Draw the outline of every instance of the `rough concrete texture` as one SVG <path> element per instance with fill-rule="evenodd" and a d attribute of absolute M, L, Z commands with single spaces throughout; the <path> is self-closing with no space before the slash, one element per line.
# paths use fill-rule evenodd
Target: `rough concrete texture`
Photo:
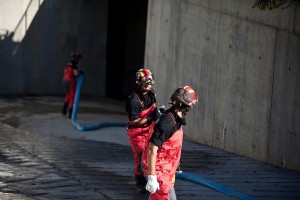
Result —
<path fill-rule="evenodd" d="M 25 130 L 41 134 L 46 136 L 65 137 L 95 140 L 99 140 L 107 142 L 111 142 L 113 141 L 124 145 L 128 145 L 126 128 L 110 127 L 93 131 L 81 132 L 76 130 L 72 125 L 69 118 L 65 117 L 58 111 L 62 110 L 63 98 L 51 97 L 28 97 L 20 99 L 16 99 L 15 97 L 11 97 L 1 102 L 0 108 L 3 112 L 0 116 L 1 121 L 12 126 Z M 116 104 L 117 101 L 112 99 L 98 98 L 98 100 L 89 101 L 88 103 L 83 99 L 78 110 L 78 116 L 76 122 L 80 124 L 96 124 L 100 122 L 114 122 L 112 121 L 122 122 L 126 121 L 126 115 L 122 104 Z M 99 104 L 99 102 L 104 102 L 106 103 Z M 86 114 L 91 111 L 93 113 Z M 101 132 L 101 137 L 98 136 Z"/>
<path fill-rule="evenodd" d="M 193 109 L 188 117 L 189 126 L 186 130 L 189 138 L 200 143 L 216 147 L 231 152 L 274 164 L 281 167 L 300 170 L 300 128 L 298 124 L 300 116 L 299 103 L 300 99 L 299 74 L 300 53 L 299 20 L 299 7 L 292 6 L 286 9 L 278 9 L 271 11 L 262 11 L 252 8 L 252 1 L 225 0 L 205 1 L 196 0 L 158 1 L 149 1 L 145 64 L 153 67 L 153 73 L 158 75 L 156 77 L 158 104 L 166 104 L 172 92 L 178 87 L 186 85 L 191 85 L 199 95 L 199 104 Z"/>
<path fill-rule="evenodd" d="M 44 200 L 53 199 L 57 200 L 72 199 L 88 200 L 101 199 L 144 200 L 148 199 L 148 194 L 141 195 L 136 193 L 133 172 L 133 154 L 128 142 L 125 127 L 110 127 L 93 131 L 83 132 L 79 131 L 72 126 L 69 119 L 60 114 L 63 98 L 47 96 L 30 97 L 18 97 L 0 98 L 0 199 L 9 200 Z M 183 146 L 182 157 L 180 162 L 181 170 L 200 176 L 230 189 L 252 197 L 256 199 L 276 200 L 283 199 L 295 200 L 300 198 L 300 173 L 295 171 L 282 169 L 263 163 L 206 146 L 189 142 L 185 140 Z M 81 99 L 77 116 L 79 122 L 86 124 L 107 121 L 114 121 L 127 120 L 124 111 L 124 103 L 104 98 L 91 100 L 93 99 Z M 196 200 L 200 199 L 209 200 L 225 200 L 238 199 L 219 192 L 204 185 L 182 180 L 176 179 L 175 188 L 178 199 Z"/>

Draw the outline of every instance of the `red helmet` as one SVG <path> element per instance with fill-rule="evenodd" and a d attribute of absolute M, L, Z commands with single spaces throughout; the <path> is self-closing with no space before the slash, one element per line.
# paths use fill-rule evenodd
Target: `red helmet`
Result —
<path fill-rule="evenodd" d="M 136 72 L 136 83 L 140 85 L 140 83 L 143 84 L 153 85 L 154 83 L 154 77 L 153 75 L 149 69 L 141 69 Z"/>
<path fill-rule="evenodd" d="M 186 87 L 181 87 L 175 90 L 175 91 L 170 98 L 170 99 L 172 102 L 176 101 L 181 103 L 185 105 L 190 107 L 194 107 L 198 102 L 198 98 L 194 90 L 189 86 L 184 86 Z"/>

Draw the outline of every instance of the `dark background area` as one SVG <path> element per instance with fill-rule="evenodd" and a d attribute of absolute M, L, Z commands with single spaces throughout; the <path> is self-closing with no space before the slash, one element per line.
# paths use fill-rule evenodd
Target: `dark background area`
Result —
<path fill-rule="evenodd" d="M 135 74 L 137 70 L 144 67 L 144 61 L 148 0 L 132 0 L 128 1 L 106 0 L 45 0 L 39 5 L 31 1 L 15 7 L 20 12 L 20 18 L 10 21 L 17 24 L 13 32 L 1 29 L 0 36 L 0 95 L 64 95 L 64 88 L 62 84 L 63 69 L 69 61 L 71 51 L 78 50 L 83 56 L 79 63 L 79 67 L 85 70 L 84 82 L 82 86 L 81 96 L 92 97 L 108 97 L 124 101 L 135 87 Z M 24 32 L 24 38 L 16 42 L 12 36 Z M 32 20 L 29 24 L 30 15 L 34 15 Z M 37 13 L 31 12 L 36 9 Z"/>
<path fill-rule="evenodd" d="M 144 58 L 147 15 L 147 8 L 148 0 L 138 0 L 124 1 L 110 0 L 108 3 L 108 17 L 107 40 L 107 53 L 106 88 L 106 96 L 117 99 L 125 99 L 135 87 L 135 73 L 138 69 L 143 68 Z"/>

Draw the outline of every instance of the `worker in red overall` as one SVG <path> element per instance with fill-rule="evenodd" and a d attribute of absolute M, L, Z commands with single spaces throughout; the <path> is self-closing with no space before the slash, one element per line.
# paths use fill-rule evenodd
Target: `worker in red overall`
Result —
<path fill-rule="evenodd" d="M 71 118 L 72 114 L 74 101 L 76 89 L 76 78 L 79 74 L 78 66 L 77 65 L 79 61 L 80 58 L 82 57 L 80 53 L 76 52 L 72 52 L 71 55 L 70 61 L 64 69 L 63 83 L 66 91 L 66 95 L 65 96 L 63 109 L 62 111 L 63 115 L 66 115 L 68 109 L 69 113 L 68 117 Z"/>
<path fill-rule="evenodd" d="M 151 193 L 149 200 L 176 200 L 176 196 L 174 187 L 175 179 L 175 172 L 178 167 L 182 148 L 183 136 L 182 125 L 186 125 L 185 116 L 192 106 L 193 108 L 199 100 L 193 89 L 189 86 L 177 89 L 171 96 L 172 106 L 163 113 L 156 122 L 152 135 L 150 137 L 149 142 L 143 155 L 143 169 L 148 178 L 146 189 Z"/>
<path fill-rule="evenodd" d="M 147 182 L 144 176 L 142 171 L 141 166 L 142 153 L 144 152 L 149 132 L 153 127 L 157 118 L 156 100 L 156 96 L 152 86 L 154 83 L 154 78 L 152 73 L 147 69 L 141 69 L 136 72 L 136 81 L 137 87 L 131 94 L 128 98 L 126 105 L 126 111 L 128 114 L 128 122 L 127 126 L 128 138 L 131 145 L 133 151 L 135 164 L 134 169 L 135 178 L 136 182 L 136 188 L 137 192 L 142 193 L 146 193 L 145 186 Z"/>

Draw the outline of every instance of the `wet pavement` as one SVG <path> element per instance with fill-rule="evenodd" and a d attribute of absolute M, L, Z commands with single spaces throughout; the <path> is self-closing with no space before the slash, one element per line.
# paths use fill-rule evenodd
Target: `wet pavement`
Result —
<path fill-rule="evenodd" d="M 35 199 L 39 200 L 50 199 L 79 199 L 83 200 L 106 199 L 117 199 L 144 200 L 148 199 L 148 194 L 137 194 L 135 190 L 135 183 L 133 175 L 133 155 L 128 142 L 125 127 L 108 127 L 92 131 L 82 132 L 73 127 L 69 119 L 61 115 L 63 97 L 39 96 L 19 97 L 0 97 L 0 200 L 21 200 Z M 267 164 L 202 145 L 184 141 L 181 163 L 182 170 L 205 178 L 223 186 L 257 199 L 300 199 L 300 172 L 278 168 Z M 124 110 L 124 102 L 104 98 L 88 99 L 83 98 L 79 104 L 77 122 L 84 124 L 93 124 L 106 121 L 126 121 L 126 114 Z M 217 191 L 204 185 L 177 179 L 175 186 L 177 198 L 186 200 L 207 199 L 238 199 Z"/>

